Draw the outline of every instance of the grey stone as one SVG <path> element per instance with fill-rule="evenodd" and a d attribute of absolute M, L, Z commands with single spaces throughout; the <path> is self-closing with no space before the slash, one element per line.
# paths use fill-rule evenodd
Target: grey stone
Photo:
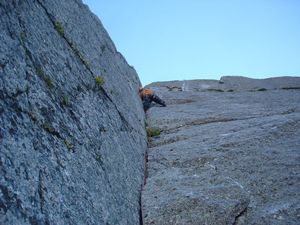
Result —
<path fill-rule="evenodd" d="M 154 105 L 147 113 L 147 123 L 149 127 L 158 127 L 161 131 L 161 135 L 150 139 L 148 153 L 147 180 L 142 195 L 143 216 L 144 224 L 233 224 L 237 225 L 246 224 L 299 224 L 300 218 L 300 115 L 300 77 L 284 77 L 259 80 L 240 77 L 223 77 L 221 81 L 205 80 L 158 82 L 148 86 L 167 102 L 167 107 L 161 107 Z"/>
<path fill-rule="evenodd" d="M 146 136 L 144 128 L 144 114 L 137 90 L 140 85 L 140 81 L 133 67 L 129 66 L 123 56 L 118 52 L 98 18 L 79 0 L 27 0 L 0 1 L 0 169 L 0 224 L 32 224 L 140 224 L 140 194 L 144 176 L 144 161 L 146 146 Z M 98 86 L 95 79 L 99 79 Z"/>

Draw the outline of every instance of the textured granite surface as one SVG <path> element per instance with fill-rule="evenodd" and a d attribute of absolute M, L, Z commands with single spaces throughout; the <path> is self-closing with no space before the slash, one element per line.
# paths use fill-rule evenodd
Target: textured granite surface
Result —
<path fill-rule="evenodd" d="M 300 218 L 300 85 L 300 78 L 286 77 L 258 80 L 241 77 L 223 77 L 220 81 L 212 80 L 204 80 L 160 82 L 149 85 L 167 103 L 168 107 L 161 107 L 154 105 L 147 113 L 147 122 L 149 127 L 160 128 L 161 134 L 150 139 L 148 154 L 148 177 L 142 194 L 143 216 L 144 224 L 198 224 L 225 225 L 229 224 L 240 225 L 259 224 L 263 225 L 276 224 L 299 224 Z"/>
<path fill-rule="evenodd" d="M 123 56 L 118 52 L 98 18 L 79 0 L 10 0 L 0 2 L 0 157 L 0 223 L 5 225 L 68 224 L 140 224 L 140 203 L 141 187 L 144 177 L 144 161 L 146 146 L 146 136 L 144 128 L 144 114 L 137 90 L 140 85 L 140 81 L 133 67 L 129 66 Z"/>

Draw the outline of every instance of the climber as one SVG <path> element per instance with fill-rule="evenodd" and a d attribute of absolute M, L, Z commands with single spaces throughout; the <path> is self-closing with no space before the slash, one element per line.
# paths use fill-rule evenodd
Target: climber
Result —
<path fill-rule="evenodd" d="M 139 88 L 139 94 L 142 100 L 143 104 L 144 111 L 146 112 L 151 106 L 152 101 L 159 104 L 164 107 L 166 107 L 166 106 L 165 102 L 156 95 L 152 90 L 144 88 L 140 87 L 142 88 Z"/>

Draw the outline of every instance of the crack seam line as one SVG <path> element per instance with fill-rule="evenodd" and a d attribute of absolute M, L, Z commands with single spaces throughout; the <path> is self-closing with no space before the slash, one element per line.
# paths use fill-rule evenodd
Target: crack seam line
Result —
<path fill-rule="evenodd" d="M 120 113 L 115 105 L 111 99 L 107 96 L 108 98 L 113 104 L 116 108 L 122 121 L 133 130 L 139 135 L 142 136 L 144 135 L 141 134 L 131 126 L 127 125 L 129 124 L 121 113 Z M 35 64 L 35 60 L 34 60 L 31 52 L 23 43 L 22 45 L 23 49 L 24 47 L 25 53 L 29 58 L 29 59 L 34 67 Z M 18 91 L 18 92 L 14 94 L 11 96 L 5 96 L 12 99 L 16 97 L 25 93 L 27 92 L 25 91 Z M 19 13 L 17 18 L 20 26 L 22 29 L 23 30 L 25 30 L 24 25 L 22 21 L 19 17 Z M 58 135 L 54 135 L 61 139 L 64 139 L 60 136 L 59 132 Z M 23 113 L 28 114 L 28 112 L 21 110 Z M 52 21 L 48 15 L 48 18 Z M 30 53 L 31 54 L 26 54 L 26 53 Z M 106 94 L 105 92 L 104 94 Z"/>
<path fill-rule="evenodd" d="M 291 114 L 297 112 L 283 112 L 279 114 L 272 114 L 258 117 L 256 116 L 244 118 L 240 118 L 226 119 L 214 120 L 199 122 L 193 122 L 187 123 L 183 125 L 176 126 L 176 127 L 161 131 L 163 132 L 170 133 L 175 130 L 179 129 L 183 127 L 187 127 L 198 126 L 205 125 L 213 123 L 222 123 L 236 121 L 242 121 L 254 119 L 259 118 L 263 118 L 275 116 L 281 116 Z"/>
<path fill-rule="evenodd" d="M 174 141 L 170 139 L 168 139 L 164 141 L 160 142 L 156 142 L 152 145 L 148 146 L 148 149 L 155 148 L 170 144 L 177 142 L 183 141 L 195 137 L 193 136 L 190 137 L 181 139 Z M 257 118 L 264 118 L 262 117 L 251 117 L 253 118 L 238 119 L 234 120 L 222 121 L 215 121 L 211 122 L 192 125 L 190 125 L 182 126 L 187 128 L 193 126 L 199 126 L 208 124 L 212 123 L 223 122 L 228 122 L 241 120 L 245 120 Z M 178 128 L 173 128 L 169 130 L 165 130 L 166 132 L 166 134 L 175 134 L 178 132 L 173 132 L 172 131 L 182 127 L 176 127 Z M 275 114 L 273 115 L 270 116 L 281 115 L 287 115 L 285 114 Z M 269 116 L 264 116 L 267 117 Z M 170 130 L 171 132 L 169 132 Z"/>
<path fill-rule="evenodd" d="M 232 225 L 237 225 L 238 223 L 238 219 L 245 214 L 248 208 L 249 202 L 248 203 L 242 211 L 237 215 L 235 217 Z"/>

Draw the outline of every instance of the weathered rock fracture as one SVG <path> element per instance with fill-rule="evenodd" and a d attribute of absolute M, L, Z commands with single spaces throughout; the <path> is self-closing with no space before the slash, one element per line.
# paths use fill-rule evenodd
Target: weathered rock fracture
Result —
<path fill-rule="evenodd" d="M 300 218 L 300 78 L 289 77 L 258 80 L 239 77 L 223 77 L 220 81 L 208 80 L 180 81 L 154 83 L 149 86 L 166 101 L 168 107 L 152 107 L 148 113 L 148 127 L 159 127 L 161 132 L 160 136 L 151 138 L 148 153 L 148 175 L 142 196 L 143 216 L 144 224 L 149 225 L 179 224 L 186 225 L 192 224 L 229 225 L 254 224 L 271 225 L 300 224 Z"/>
<path fill-rule="evenodd" d="M 146 147 L 146 136 L 144 128 L 144 114 L 138 94 L 139 79 L 134 69 L 128 65 L 122 55 L 118 52 L 98 18 L 79 0 L 0 0 L 0 7 L 0 220 L 1 225 L 35 225 L 50 224 L 61 225 L 92 224 L 129 225 L 140 224 L 140 197 L 144 174 L 144 158 Z"/>

